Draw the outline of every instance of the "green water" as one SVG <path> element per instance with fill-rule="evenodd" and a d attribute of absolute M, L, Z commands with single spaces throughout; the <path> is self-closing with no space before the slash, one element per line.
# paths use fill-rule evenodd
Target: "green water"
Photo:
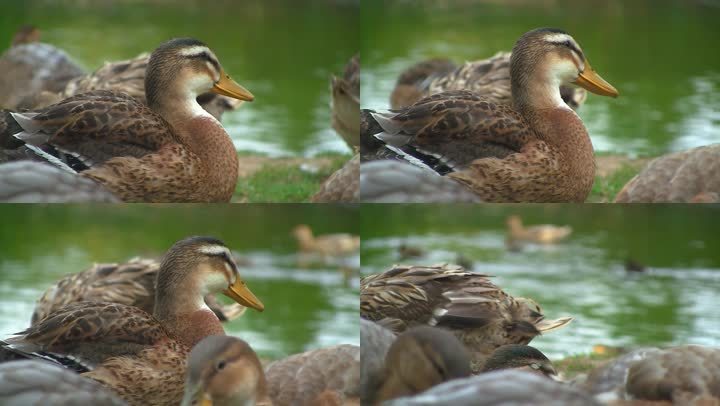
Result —
<path fill-rule="evenodd" d="M 15 29 L 23 24 L 33 23 L 43 31 L 43 40 L 67 51 L 76 61 L 89 70 L 94 70 L 105 62 L 130 58 L 142 52 L 150 52 L 160 43 L 174 37 L 194 37 L 208 44 L 214 51 L 228 74 L 254 94 L 257 100 L 223 116 L 223 122 L 238 150 L 261 152 L 270 156 L 301 155 L 310 156 L 327 151 L 349 152 L 345 144 L 330 126 L 330 104 L 329 81 L 331 74 L 341 74 L 346 61 L 359 49 L 359 34 L 358 5 L 351 2 L 272 0 L 214 1 L 210 2 L 189 0 L 167 1 L 62 1 L 28 0 L 3 2 L 0 17 L 0 43 L 8 43 Z"/>
<path fill-rule="evenodd" d="M 720 314 L 717 310 L 720 290 L 720 255 L 717 231 L 720 227 L 720 208 L 670 205 L 654 206 L 546 205 L 440 206 L 363 205 L 361 232 L 363 242 L 361 254 L 363 274 L 382 272 L 395 263 L 424 264 L 455 262 L 458 254 L 472 260 L 474 271 L 494 275 L 493 281 L 513 296 L 531 297 L 539 303 L 548 319 L 571 315 L 575 319 L 568 327 L 534 339 L 532 343 L 554 360 L 572 354 L 589 352 L 595 344 L 632 347 L 649 345 L 660 346 L 691 343 L 720 346 Z M 519 214 L 527 225 L 547 223 L 572 226 L 574 232 L 565 242 L 552 246 L 526 246 L 521 252 L 509 252 L 505 246 L 505 219 L 512 214 Z M 401 260 L 397 251 L 401 243 L 426 250 L 424 257 Z M 650 270 L 641 274 L 627 274 L 623 264 L 628 257 L 645 264 Z"/>
<path fill-rule="evenodd" d="M 361 104 L 363 108 L 388 108 L 389 95 L 400 72 L 415 62 L 431 57 L 449 57 L 458 62 L 487 58 L 498 51 L 509 51 L 519 36 L 534 28 L 545 26 L 563 28 L 576 39 L 598 73 L 619 90 L 621 96 L 617 100 L 591 94 L 578 112 L 589 131 L 596 151 L 652 156 L 720 141 L 720 53 L 716 52 L 716 42 L 720 35 L 720 6 L 717 2 L 672 0 L 594 1 L 563 0 L 537 1 L 524 0 L 502 1 L 465 0 L 420 2 L 363 0 L 361 12 L 361 49 L 363 60 Z"/>
<path fill-rule="evenodd" d="M 251 263 L 240 268 L 241 275 L 253 292 L 265 305 L 264 313 L 248 310 L 244 316 L 224 325 L 227 333 L 246 339 L 262 357 L 276 358 L 309 349 L 343 343 L 359 344 L 357 321 L 358 313 L 358 278 L 346 283 L 338 268 L 344 264 L 357 269 L 359 262 L 358 256 L 303 268 L 299 267 L 295 242 L 289 231 L 299 223 L 309 224 L 317 233 L 358 233 L 358 209 L 353 207 L 332 206 L 317 208 L 307 205 L 255 205 L 239 208 L 227 205 L 143 206 L 80 206 L 2 205 L 0 212 L 0 338 L 19 331 L 28 325 L 36 301 L 45 289 L 64 275 L 81 271 L 95 262 L 123 262 L 135 256 L 158 257 L 177 240 L 193 235 L 210 235 L 221 239 L 237 254 Z"/>

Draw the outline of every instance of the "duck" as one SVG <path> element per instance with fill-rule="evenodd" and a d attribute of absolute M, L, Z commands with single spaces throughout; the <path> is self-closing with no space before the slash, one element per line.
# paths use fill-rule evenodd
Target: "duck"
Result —
<path fill-rule="evenodd" d="M 346 66 L 342 77 L 333 76 L 331 80 L 332 111 L 331 118 L 331 125 L 351 149 L 359 147 L 359 124 L 360 120 L 359 116 L 360 108 L 360 67 L 359 54 L 355 54 L 350 60 Z"/>
<path fill-rule="evenodd" d="M 267 383 L 261 363 L 256 353 L 246 341 L 232 336 L 210 336 L 205 338 L 196 345 L 189 354 L 184 395 L 181 406 L 201 405 L 212 406 L 271 405 L 267 390 Z"/>
<path fill-rule="evenodd" d="M 486 202 L 584 202 L 591 191 L 595 173 L 594 153 L 590 138 L 580 118 L 560 97 L 560 84 L 575 84 L 599 95 L 617 97 L 620 93 L 593 70 L 577 42 L 567 33 L 559 29 L 541 28 L 524 33 L 513 47 L 510 64 L 512 107 L 495 103 L 484 96 L 468 90 L 450 90 L 428 96 L 405 108 L 388 112 L 367 111 L 377 124 L 364 127 L 368 130 L 381 128 L 380 132 L 370 134 L 395 152 L 424 167 L 464 185 Z"/>
<path fill-rule="evenodd" d="M 360 197 L 360 189 L 359 185 L 360 171 L 360 154 L 355 154 L 350 160 L 323 182 L 319 190 L 311 197 L 310 202 L 315 203 L 355 203 L 359 201 Z"/>
<path fill-rule="evenodd" d="M 300 224 L 293 229 L 293 234 L 297 242 L 302 253 L 314 253 L 327 257 L 351 255 L 357 252 L 360 247 L 360 237 L 348 234 L 333 234 L 314 236 L 312 229 L 308 225 Z"/>
<path fill-rule="evenodd" d="M 377 395 L 385 380 L 384 373 L 386 355 L 390 347 L 395 340 L 396 336 L 391 331 L 372 321 L 360 318 L 361 367 L 360 386 L 360 396 L 361 404 L 366 405 L 371 405 L 377 403 Z"/>
<path fill-rule="evenodd" d="M 62 91 L 70 80 L 85 74 L 85 70 L 64 51 L 52 45 L 40 42 L 42 34 L 38 28 L 32 25 L 22 25 L 14 34 L 10 48 L 0 56 L 0 87 L 0 109 L 23 109 L 31 106 L 35 96 L 43 92 L 55 93 Z"/>
<path fill-rule="evenodd" d="M 548 224 L 528 226 L 524 226 L 521 218 L 516 215 L 511 215 L 506 219 L 507 231 L 506 244 L 511 245 L 517 242 L 522 243 L 527 242 L 541 244 L 554 244 L 568 237 L 572 232 L 571 226 L 557 226 Z"/>
<path fill-rule="evenodd" d="M 164 256 L 157 275 L 156 299 L 152 315 L 134 306 L 108 302 L 82 302 L 69 304 L 50 314 L 39 322 L 5 340 L 10 350 L 32 357 L 36 354 L 69 360 L 85 369 L 81 376 L 95 380 L 111 390 L 131 405 L 178 405 L 183 397 L 186 362 L 192 347 L 208 336 L 225 334 L 220 321 L 201 299 L 207 293 L 222 293 L 242 305 L 263 312 L 264 306 L 249 289 L 241 277 L 229 250 L 223 242 L 211 237 L 188 237 L 175 243 Z"/>
<path fill-rule="evenodd" d="M 464 378 L 451 380 L 436 386 L 418 395 L 400 398 L 385 403 L 384 406 L 455 405 L 460 406 L 530 405 L 589 406 L 597 406 L 601 405 L 592 396 L 577 388 L 529 372 L 510 369 L 491 372 Z"/>
<path fill-rule="evenodd" d="M 31 319 L 31 325 L 35 325 L 52 313 L 69 304 L 87 301 L 96 302 L 112 302 L 139 308 L 151 314 L 155 306 L 156 294 L 156 281 L 161 265 L 158 260 L 147 258 L 135 257 L 124 263 L 97 263 L 81 272 L 65 276 L 47 289 L 37 301 Z M 230 321 L 242 315 L 247 308 L 236 303 L 225 305 L 218 303 L 214 295 L 208 294 L 204 299 L 206 305 L 213 311 L 220 321 Z M 240 262 L 233 256 L 236 265 Z"/>
<path fill-rule="evenodd" d="M 559 374 L 551 361 L 541 351 L 534 347 L 526 345 L 508 344 L 497 348 L 491 354 L 483 365 L 481 373 L 485 373 L 503 369 L 516 369 L 538 374 L 553 379 Z"/>
<path fill-rule="evenodd" d="M 360 167 L 360 201 L 368 203 L 477 203 L 481 202 L 478 196 L 462 185 L 454 181 L 418 167 L 401 162 L 383 152 L 384 157 L 392 158 L 362 163 Z"/>
<path fill-rule="evenodd" d="M 627 257 L 624 264 L 625 271 L 629 273 L 642 273 L 647 271 L 647 266 L 633 258 Z"/>
<path fill-rule="evenodd" d="M 119 199 L 105 187 L 93 181 L 75 175 L 51 165 L 40 162 L 28 160 L 0 163 L 0 202 L 9 203 L 85 203 L 89 202 L 106 203 L 119 203 Z"/>
<path fill-rule="evenodd" d="M 469 90 L 490 100 L 497 104 L 512 105 L 511 91 L 510 68 L 511 52 L 501 51 L 489 58 L 475 61 L 466 62 L 458 68 L 451 60 L 439 58 L 421 62 L 409 68 L 401 74 L 391 95 L 390 101 L 392 110 L 409 106 L 424 97 L 437 93 L 450 90 Z M 575 111 L 585 102 L 588 93 L 583 89 L 562 84 L 560 88 L 560 94 L 564 102 Z"/>
<path fill-rule="evenodd" d="M 334 346 L 312 350 L 290 356 L 271 363 L 265 367 L 265 372 L 268 384 L 268 394 L 274 406 L 307 405 L 360 405 L 360 365 L 361 351 L 358 345 L 342 344 Z"/>
<path fill-rule="evenodd" d="M 453 332 L 469 351 L 471 356 L 471 367 L 474 373 L 478 373 L 491 353 L 499 347 L 509 344 L 527 345 L 536 336 L 562 328 L 572 321 L 572 317 L 563 317 L 553 320 L 546 319 L 539 305 L 531 299 L 511 296 L 491 282 L 488 275 L 467 271 L 463 268 L 453 264 L 441 264 L 431 266 L 395 265 L 385 272 L 367 276 L 361 279 L 360 308 L 361 317 L 376 322 L 397 334 L 413 326 L 426 325 L 444 328 Z"/>
<path fill-rule="evenodd" d="M 0 363 L 0 404 L 7 406 L 25 406 L 29 404 L 55 406 L 84 406 L 89 404 L 115 406 L 127 406 L 126 402 L 98 383 L 60 366 L 38 360 L 25 359 L 11 362 Z"/>
<path fill-rule="evenodd" d="M 149 60 L 145 81 L 147 107 L 127 94 L 105 90 L 96 90 L 74 96 L 35 112 L 13 113 L 4 116 L 6 131 L 0 135 L 0 139 L 16 138 L 48 161 L 103 185 L 123 202 L 228 202 L 233 195 L 238 177 L 238 157 L 232 142 L 222 125 L 197 104 L 196 96 L 208 91 L 245 101 L 252 101 L 254 96 L 225 73 L 214 54 L 206 44 L 191 38 L 177 38 L 164 43 L 154 50 Z M 102 136 L 103 142 L 95 141 Z"/>
<path fill-rule="evenodd" d="M 471 376 L 470 357 L 464 346 L 453 334 L 448 331 L 428 326 L 415 326 L 398 335 L 386 353 L 383 381 L 376 398 L 380 402 L 401 397 L 414 395 L 448 380 Z"/>
<path fill-rule="evenodd" d="M 28 106 L 29 110 L 42 108 L 79 94 L 97 90 L 108 90 L 117 91 L 129 95 L 142 104 L 147 104 L 145 93 L 145 78 L 150 55 L 146 53 L 142 53 L 134 58 L 106 63 L 101 67 L 91 73 L 71 79 L 65 86 L 64 90 L 58 93 L 42 92 L 36 99 L 34 105 Z M 206 92 L 197 96 L 196 100 L 200 106 L 220 122 L 224 112 L 237 109 L 242 105 L 243 101 L 214 93 Z"/>
<path fill-rule="evenodd" d="M 615 198 L 615 203 L 651 203 L 672 202 L 695 203 L 715 203 L 720 202 L 720 150 L 720 143 L 718 143 L 664 155 L 649 162 L 640 172 L 624 185 Z"/>
<path fill-rule="evenodd" d="M 414 258 L 418 258 L 424 256 L 426 253 L 421 248 L 408 245 L 405 243 L 401 243 L 397 249 L 398 255 L 400 260 L 404 260 Z"/>

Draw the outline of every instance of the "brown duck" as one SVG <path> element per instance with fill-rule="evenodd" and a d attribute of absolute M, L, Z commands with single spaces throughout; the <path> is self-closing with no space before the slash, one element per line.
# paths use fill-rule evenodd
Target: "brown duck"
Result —
<path fill-rule="evenodd" d="M 510 68 L 511 52 L 499 52 L 492 57 L 481 60 L 466 62 L 461 66 L 457 67 L 450 61 L 445 59 L 434 59 L 421 62 L 409 68 L 401 74 L 391 95 L 391 108 L 396 109 L 409 106 L 423 98 L 441 92 L 453 90 L 469 90 L 497 104 L 512 105 L 511 91 Z M 584 102 L 587 95 L 586 90 L 566 85 L 560 85 L 560 91 L 561 97 L 566 104 L 575 110 Z"/>
<path fill-rule="evenodd" d="M 508 216 L 506 223 L 507 231 L 506 244 L 511 245 L 517 243 L 525 243 L 527 242 L 541 244 L 552 244 L 567 238 L 572 232 L 571 226 L 557 226 L 549 224 L 545 224 L 528 226 L 524 226 L 521 218 L 516 215 Z"/>
<path fill-rule="evenodd" d="M 134 258 L 124 263 L 106 263 L 96 264 L 81 272 L 64 277 L 46 290 L 37 302 L 31 320 L 33 325 L 68 304 L 88 301 L 95 302 L 111 302 L 139 308 L 151 314 L 155 306 L 157 277 L 161 264 L 158 260 L 143 258 Z M 228 321 L 238 317 L 244 313 L 245 307 L 238 304 L 224 305 L 219 304 L 213 295 L 207 294 L 205 298 L 205 302 L 221 321 Z"/>
<path fill-rule="evenodd" d="M 561 98 L 559 85 L 573 83 L 597 94 L 615 97 L 618 91 L 595 73 L 578 44 L 569 34 L 557 29 L 542 28 L 531 31 L 521 36 L 513 48 L 510 64 L 512 107 L 495 103 L 481 95 L 465 90 L 447 91 L 424 98 L 409 107 L 387 113 L 371 113 L 382 131 L 374 135 L 397 152 L 467 186 L 483 200 L 491 202 L 583 202 L 589 194 L 594 180 L 595 168 L 592 143 L 580 118 Z"/>
<path fill-rule="evenodd" d="M 175 243 L 166 254 L 158 271 L 155 307 L 152 315 L 136 307 L 109 302 L 84 302 L 67 305 L 7 341 L 13 351 L 26 353 L 41 352 L 58 357 L 67 356 L 88 369 L 83 375 L 102 383 L 132 405 L 177 405 L 183 397 L 186 361 L 191 348 L 207 336 L 225 334 L 217 316 L 204 304 L 202 298 L 205 293 L 223 293 L 242 305 L 262 311 L 264 306 L 250 291 L 240 276 L 228 249 L 221 241 L 206 237 L 191 237 Z"/>
<path fill-rule="evenodd" d="M 428 266 L 411 266 L 397 265 L 384 273 L 367 276 L 361 280 L 361 290 L 360 305 L 361 317 L 374 321 L 397 333 L 418 325 L 427 325 L 445 328 L 454 333 L 470 352 L 472 360 L 471 366 L 474 372 L 480 372 L 487 358 L 496 348 L 509 344 L 527 344 L 536 336 L 565 326 L 571 321 L 572 317 L 565 317 L 554 320 L 546 320 L 539 305 L 530 299 L 512 297 L 490 281 L 486 275 L 466 271 L 460 267 L 450 265 Z"/>
<path fill-rule="evenodd" d="M 194 39 L 173 39 L 159 46 L 150 56 L 145 79 L 146 106 L 126 94 L 110 91 L 98 90 L 77 95 L 33 113 L 14 113 L 0 139 L 12 137 L 27 143 L 27 147 L 56 164 L 66 168 L 103 185 L 123 201 L 168 202 L 206 202 L 229 201 L 236 187 L 238 158 L 233 143 L 220 123 L 198 105 L 195 97 L 208 91 L 247 101 L 253 100 L 252 94 L 229 78 L 210 49 L 203 43 Z"/>
<path fill-rule="evenodd" d="M 347 202 L 358 202 L 360 197 L 360 188 L 359 184 L 360 172 L 360 155 L 357 154 L 352 158 L 341 168 L 332 174 L 328 179 L 323 182 L 319 191 L 311 197 L 311 202 L 316 203 Z"/>

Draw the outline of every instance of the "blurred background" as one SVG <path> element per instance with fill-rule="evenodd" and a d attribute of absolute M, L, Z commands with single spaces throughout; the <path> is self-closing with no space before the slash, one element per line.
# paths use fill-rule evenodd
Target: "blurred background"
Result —
<path fill-rule="evenodd" d="M 389 96 L 400 73 L 412 64 L 430 57 L 449 57 L 457 63 L 488 58 L 499 51 L 509 51 L 520 36 L 531 29 L 548 26 L 564 29 L 576 39 L 597 72 L 620 91 L 620 97 L 615 99 L 589 94 L 586 103 L 577 111 L 589 131 L 596 151 L 631 156 L 654 156 L 720 141 L 720 53 L 714 51 L 720 34 L 720 1 L 712 0 L 443 0 L 363 0 L 361 11 L 361 50 L 363 57 L 361 108 L 383 109 L 389 107 Z"/>
<path fill-rule="evenodd" d="M 36 302 L 46 289 L 63 276 L 87 269 L 94 263 L 124 262 L 136 256 L 160 258 L 175 241 L 194 235 L 206 235 L 220 238 L 240 259 L 240 273 L 253 293 L 266 305 L 263 313 L 249 310 L 239 318 L 223 325 L 227 333 L 244 339 L 264 358 L 277 358 L 309 349 L 345 343 L 360 345 L 357 325 L 359 285 L 357 277 L 359 258 L 357 253 L 325 261 L 301 261 L 292 231 L 298 224 L 308 224 L 316 234 L 337 233 L 358 234 L 359 214 L 357 207 L 334 205 L 248 205 L 241 208 L 228 205 L 107 206 L 59 205 L 1 205 L 0 216 L 3 224 L 0 228 L 0 338 L 27 328 Z M 230 303 L 223 295 L 217 295 L 223 302 Z"/>
<path fill-rule="evenodd" d="M 662 346 L 677 344 L 720 345 L 720 314 L 717 310 L 720 287 L 720 255 L 718 233 L 720 226 L 720 207 L 672 205 L 485 205 L 481 207 L 469 205 L 362 205 L 362 275 L 387 271 L 393 264 L 424 265 L 460 262 L 476 272 L 494 275 L 493 282 L 513 296 L 529 297 L 538 301 L 548 319 L 571 315 L 575 320 L 568 326 L 535 339 L 531 343 L 553 359 L 592 351 L 595 345 L 615 347 Z M 518 215 L 527 226 L 546 223 L 572 227 L 572 235 L 554 244 L 507 243 L 506 219 L 512 215 Z"/>
<path fill-rule="evenodd" d="M 3 1 L 0 16 L 0 53 L 9 46 L 13 34 L 22 24 L 33 24 L 42 31 L 42 40 L 63 49 L 77 62 L 89 71 L 99 68 L 105 62 L 132 58 L 143 52 L 151 52 L 158 44 L 175 37 L 194 37 L 209 45 L 228 74 L 255 95 L 255 101 L 225 115 L 222 122 L 239 150 L 272 156 L 313 156 L 330 151 L 348 153 L 349 149 L 330 126 L 330 104 L 329 82 L 331 74 L 341 74 L 344 66 L 359 48 L 359 1 L 310 0 L 301 2 L 293 0 L 245 0 L 241 1 L 157 0 L 148 1 L 116 0 L 27 0 L 22 1 Z"/>

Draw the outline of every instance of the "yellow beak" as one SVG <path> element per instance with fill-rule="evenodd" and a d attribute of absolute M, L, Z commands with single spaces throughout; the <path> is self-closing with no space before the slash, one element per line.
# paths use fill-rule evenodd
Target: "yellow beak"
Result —
<path fill-rule="evenodd" d="M 220 74 L 220 78 L 218 82 L 214 84 L 213 88 L 211 90 L 212 92 L 233 98 L 245 101 L 254 101 L 254 95 L 233 80 L 221 68 Z"/>
<path fill-rule="evenodd" d="M 244 281 L 237 277 L 235 284 L 229 285 L 227 289 L 223 290 L 223 294 L 227 296 L 243 306 L 249 307 L 257 310 L 261 312 L 264 310 L 264 305 L 247 287 Z"/>
<path fill-rule="evenodd" d="M 212 406 L 213 404 L 213 400 L 206 396 L 203 396 L 200 401 L 199 406 Z"/>
<path fill-rule="evenodd" d="M 587 60 L 585 62 L 585 69 L 577 78 L 574 83 L 595 94 L 606 96 L 616 97 L 620 94 L 615 88 L 596 73 L 592 68 Z"/>

